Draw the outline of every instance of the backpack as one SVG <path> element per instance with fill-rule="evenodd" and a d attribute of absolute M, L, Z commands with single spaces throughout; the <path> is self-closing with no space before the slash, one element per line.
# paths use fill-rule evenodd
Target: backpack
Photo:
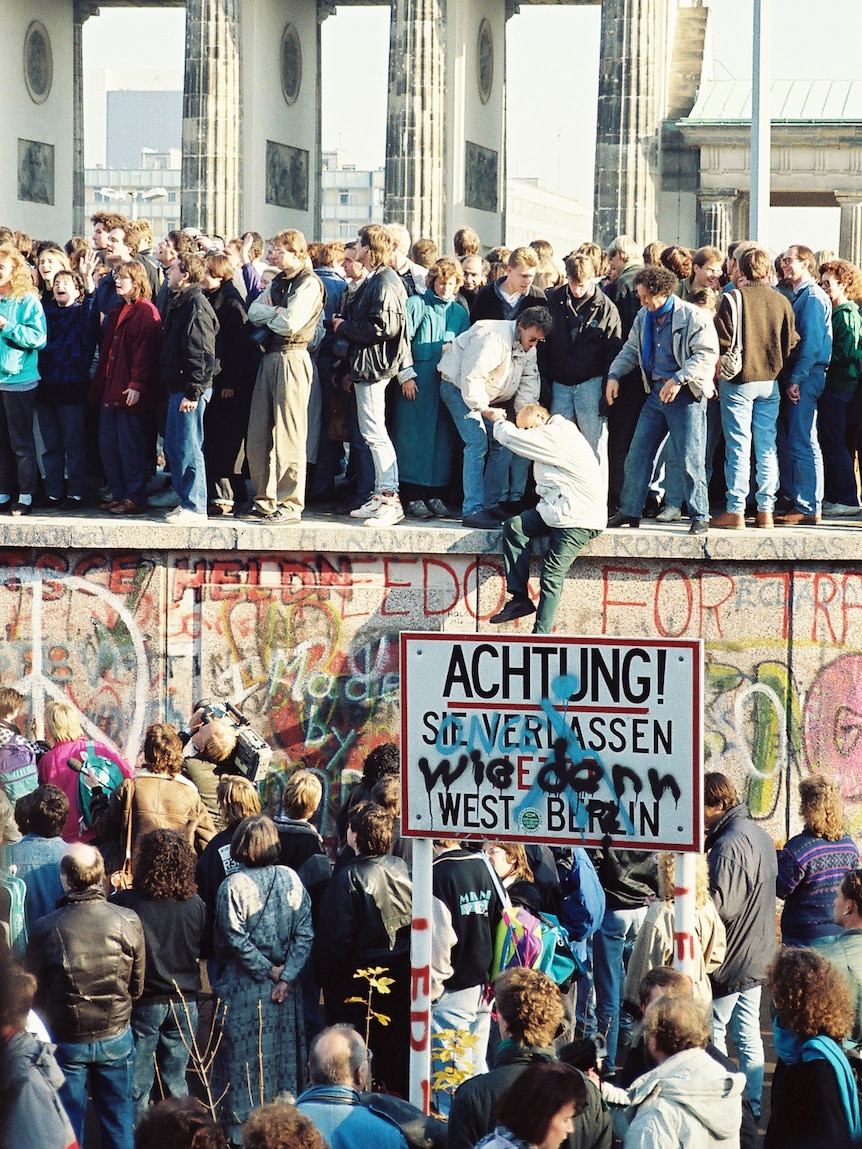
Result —
<path fill-rule="evenodd" d="M 14 735 L 0 747 L 0 786 L 4 791 L 13 808 L 19 798 L 38 788 L 38 780 L 36 758 L 32 746 L 19 735 Z"/>
<path fill-rule="evenodd" d="M 585 972 L 583 965 L 572 950 L 565 931 L 553 915 L 541 913 L 537 916 L 525 908 L 510 904 L 504 906 L 502 918 L 497 927 L 492 965 L 492 979 L 504 970 L 516 966 L 539 970 L 549 976 L 564 992 Z"/>
<path fill-rule="evenodd" d="M 6 928 L 13 958 L 18 961 L 23 958 L 28 942 L 28 932 L 25 903 L 26 899 L 26 886 L 23 880 L 17 877 L 17 867 L 13 865 L 6 871 L 0 871 L 0 924 Z"/>
<path fill-rule="evenodd" d="M 522 906 L 514 906 L 487 858 L 483 855 L 503 909 L 501 918 L 496 930 L 491 971 L 491 980 L 504 970 L 519 965 L 546 973 L 564 993 L 585 971 L 583 964 L 572 949 L 566 933 L 554 915 L 540 912 L 537 916 Z"/>
<path fill-rule="evenodd" d="M 72 763 L 76 760 L 69 760 L 69 765 L 79 773 L 78 794 L 79 826 L 82 832 L 92 828 L 94 820 L 91 809 L 94 792 L 100 790 L 104 797 L 109 799 L 118 786 L 125 780 L 125 776 L 120 768 L 114 761 L 96 753 L 94 742 L 88 741 L 80 760 L 80 768 Z"/>
<path fill-rule="evenodd" d="M 559 876 L 563 902 L 560 920 L 572 940 L 579 942 L 591 937 L 601 925 L 606 910 L 606 897 L 594 865 L 587 852 L 581 847 L 575 847 L 559 853 L 557 860 L 557 871 Z"/>

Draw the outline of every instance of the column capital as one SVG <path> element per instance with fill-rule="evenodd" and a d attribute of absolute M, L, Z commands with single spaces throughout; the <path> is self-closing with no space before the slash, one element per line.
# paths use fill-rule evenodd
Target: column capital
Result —
<path fill-rule="evenodd" d="M 74 23 L 82 25 L 90 17 L 99 15 L 100 11 L 97 0 L 74 0 L 73 5 L 73 13 Z"/>
<path fill-rule="evenodd" d="M 336 0 L 317 0 L 316 9 L 317 22 L 319 26 L 329 17 L 336 14 L 337 10 Z"/>
<path fill-rule="evenodd" d="M 835 190 L 834 194 L 838 205 L 842 207 L 854 207 L 862 204 L 862 191 L 854 191 L 844 192 Z"/>
<path fill-rule="evenodd" d="M 698 190 L 697 195 L 698 200 L 701 205 L 714 204 L 731 204 L 735 202 L 739 194 L 738 189 L 704 189 Z"/>

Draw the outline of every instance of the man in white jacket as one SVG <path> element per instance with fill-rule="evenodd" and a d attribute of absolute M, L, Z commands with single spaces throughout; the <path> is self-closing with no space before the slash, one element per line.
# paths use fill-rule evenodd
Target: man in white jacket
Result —
<path fill-rule="evenodd" d="M 545 307 L 526 308 L 516 320 L 485 320 L 477 323 L 457 337 L 444 351 L 438 369 L 442 377 L 440 396 L 452 415 L 458 433 L 464 443 L 462 523 L 468 527 L 497 529 L 505 514 L 492 513 L 504 496 L 510 457 L 491 437 L 491 411 L 497 411 L 505 418 L 503 407 L 511 403 L 515 412 L 539 398 L 540 383 L 535 348 L 551 330 L 553 320 Z"/>
<path fill-rule="evenodd" d="M 649 1058 L 656 1067 L 637 1079 L 630 1088 L 629 1127 L 624 1139 L 625 1149 L 738 1149 L 744 1076 L 726 1070 L 706 1052 L 709 1029 L 703 1010 L 692 998 L 664 996 L 648 1007 L 644 1020 L 644 1037 Z"/>
<path fill-rule="evenodd" d="M 604 530 L 607 520 L 607 481 L 594 452 L 575 424 L 561 415 L 551 416 L 545 407 L 533 402 L 520 409 L 514 426 L 506 420 L 504 411 L 494 410 L 487 416 L 494 421 L 494 438 L 513 452 L 534 462 L 534 473 L 539 502 L 536 509 L 524 511 L 503 523 L 503 554 L 510 601 L 489 620 L 495 624 L 511 621 L 537 611 L 527 593 L 532 538 L 550 536 L 548 552 L 541 569 L 539 605 L 533 633 L 544 634 L 552 632 L 566 574 L 583 547 Z"/>

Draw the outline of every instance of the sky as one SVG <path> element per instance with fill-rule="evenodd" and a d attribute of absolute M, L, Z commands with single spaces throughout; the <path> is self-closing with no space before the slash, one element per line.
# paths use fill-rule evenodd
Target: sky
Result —
<path fill-rule="evenodd" d="M 588 204 L 592 203 L 600 21 L 600 6 L 524 5 L 508 22 L 507 114 L 509 175 L 541 179 L 549 189 L 561 191 Z M 382 167 L 385 153 L 385 117 L 388 56 L 388 7 L 342 7 L 323 23 L 323 149 L 341 148 L 358 168 Z M 151 46 L 159 73 L 142 70 L 123 87 L 182 87 L 184 10 L 166 9 L 104 8 L 84 24 L 86 166 L 104 161 L 104 85 L 98 73 L 100 61 L 114 58 L 117 42 Z M 862 11 L 857 0 L 819 0 L 813 20 L 814 0 L 761 0 L 771 10 L 773 78 L 856 78 L 859 74 L 858 54 L 862 31 Z M 711 23 L 713 74 L 716 79 L 751 76 L 752 0 L 713 0 Z M 838 244 L 838 209 L 771 209 L 770 244 L 777 248 L 799 239 L 798 228 L 805 228 L 803 240 L 815 249 Z M 363 79 L 357 83 L 356 43 L 364 44 Z"/>

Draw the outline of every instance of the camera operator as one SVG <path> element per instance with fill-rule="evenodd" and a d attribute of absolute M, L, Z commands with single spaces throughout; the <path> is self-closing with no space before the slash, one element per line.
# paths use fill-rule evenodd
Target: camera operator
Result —
<path fill-rule="evenodd" d="M 206 808 L 211 815 L 217 831 L 223 828 L 216 794 L 218 783 L 222 775 L 241 773 L 235 763 L 238 729 L 230 720 L 215 713 L 213 708 L 205 704 L 200 704 L 193 714 L 187 729 L 191 731 L 185 744 L 185 755 L 182 773 L 195 785 Z"/>

